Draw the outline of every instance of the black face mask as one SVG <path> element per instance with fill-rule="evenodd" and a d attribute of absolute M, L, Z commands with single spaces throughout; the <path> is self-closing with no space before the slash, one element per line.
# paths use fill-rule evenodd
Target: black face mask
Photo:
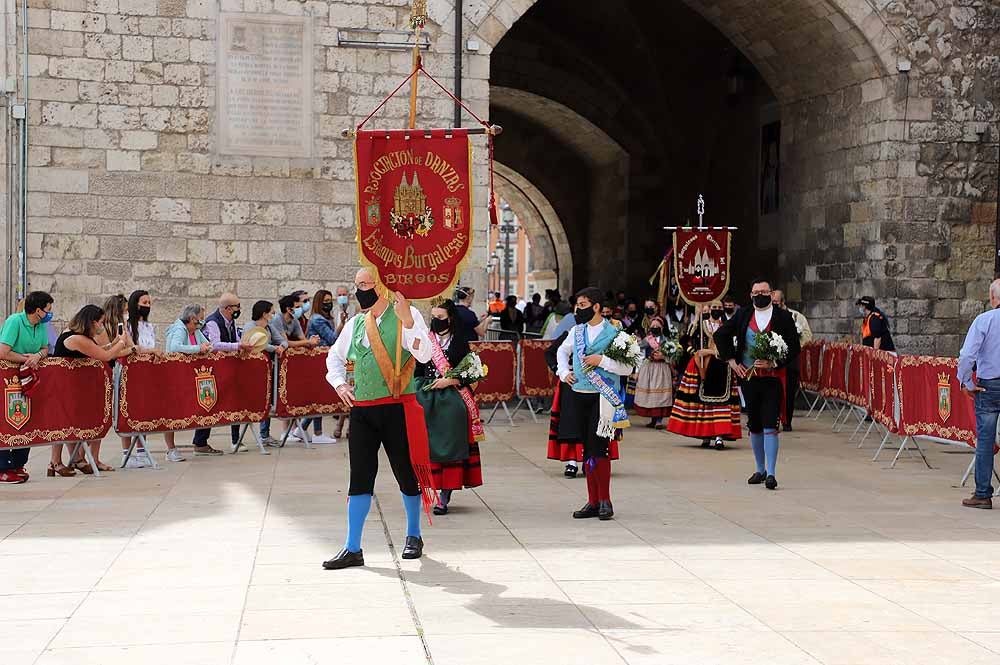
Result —
<path fill-rule="evenodd" d="M 771 305 L 771 299 L 770 295 L 753 295 L 752 298 L 753 305 L 757 308 L 766 308 Z"/>
<path fill-rule="evenodd" d="M 233 320 L 234 320 L 238 319 L 241 313 L 241 310 L 237 309 L 232 312 L 232 316 Z"/>
<path fill-rule="evenodd" d="M 727 316 L 731 316 L 734 313 L 735 309 L 734 307 L 723 307 L 724 311 Z"/>
<path fill-rule="evenodd" d="M 652 315 L 656 312 L 655 308 L 650 307 L 646 307 L 644 310 L 647 315 Z"/>
<path fill-rule="evenodd" d="M 333 311 L 333 306 L 335 305 L 331 302 L 327 303 L 328 302 L 324 302 L 321 306 L 321 310 L 326 313 L 329 313 Z"/>
<path fill-rule="evenodd" d="M 702 313 L 701 315 L 701 319 L 703 320 L 707 320 L 709 319 L 711 315 L 708 313 Z"/>
<path fill-rule="evenodd" d="M 593 306 L 583 309 L 579 309 L 574 312 L 575 321 L 579 324 L 586 323 L 593 319 L 595 311 Z"/>
<path fill-rule="evenodd" d="M 662 328 L 658 327 L 652 327 L 654 328 L 650 328 L 650 334 L 654 336 L 658 336 L 662 334 Z"/>
<path fill-rule="evenodd" d="M 635 318 L 637 314 L 637 310 L 628 310 L 627 312 L 627 316 L 631 318 Z"/>
<path fill-rule="evenodd" d="M 450 323 L 448 319 L 444 319 L 432 318 L 430 324 L 430 329 L 434 332 L 440 334 L 446 332 L 450 327 Z"/>
<path fill-rule="evenodd" d="M 711 311 L 711 318 L 717 320 L 722 319 L 723 315 L 723 310 L 714 309 L 712 310 Z"/>
<path fill-rule="evenodd" d="M 358 288 L 356 291 L 356 298 L 361 309 L 367 310 L 374 306 L 378 300 L 378 295 L 374 288 L 365 290 Z"/>
<path fill-rule="evenodd" d="M 149 306 L 139 306 L 137 310 L 138 315 L 141 319 L 148 320 L 149 315 L 151 310 Z"/>

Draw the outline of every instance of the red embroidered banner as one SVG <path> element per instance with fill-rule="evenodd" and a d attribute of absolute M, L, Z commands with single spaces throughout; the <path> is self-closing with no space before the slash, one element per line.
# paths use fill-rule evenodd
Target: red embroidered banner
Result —
<path fill-rule="evenodd" d="M 237 354 L 214 352 L 209 354 L 189 355 L 174 353 L 158 356 L 143 354 L 122 359 L 118 409 L 115 419 L 115 430 L 121 433 L 144 433 L 202 428 L 238 423 L 259 422 L 269 416 L 272 386 L 271 362 L 264 353 L 249 353 Z"/>
<path fill-rule="evenodd" d="M 4 394 L 4 418 L 0 423 L 0 448 L 14 448 L 68 441 L 100 440 L 108 433 L 112 422 L 112 383 L 110 367 L 105 363 L 90 359 L 49 358 L 43 361 L 37 371 L 37 384 L 26 397 L 22 392 L 19 380 L 19 365 L 0 361 L 0 376 L 3 380 Z"/>
<path fill-rule="evenodd" d="M 278 385 L 275 415 L 279 417 L 294 417 L 331 414 L 345 414 L 350 411 L 326 379 L 327 370 L 326 366 L 327 350 L 300 347 L 285 350 L 278 362 Z"/>
<path fill-rule="evenodd" d="M 849 345 L 842 343 L 825 344 L 822 359 L 821 387 L 820 394 L 826 398 L 847 399 L 846 370 Z"/>
<path fill-rule="evenodd" d="M 900 430 L 905 434 L 913 436 L 931 436 L 975 446 L 976 438 L 976 425 L 973 400 L 961 392 L 957 376 L 958 359 L 923 356 L 900 356 L 898 368 L 899 376 L 898 387 L 900 403 Z"/>
<path fill-rule="evenodd" d="M 470 349 L 478 354 L 484 364 L 488 366 L 488 373 L 485 379 L 478 384 L 475 394 L 476 402 L 482 404 L 511 400 L 515 393 L 516 363 L 515 343 L 511 341 L 499 341 L 493 342 L 481 341 L 470 343 Z"/>
<path fill-rule="evenodd" d="M 810 391 L 818 391 L 820 387 L 821 365 L 821 359 L 824 345 L 822 341 L 813 341 L 802 345 L 799 357 L 800 369 L 800 384 L 803 389 Z"/>
<path fill-rule="evenodd" d="M 873 349 L 860 345 L 852 345 L 848 351 L 847 384 L 846 393 L 848 402 L 856 406 L 865 408 L 870 410 L 871 402 L 871 358 L 870 353 Z"/>
<path fill-rule="evenodd" d="M 470 247 L 472 234 L 471 173 L 471 145 L 465 129 L 427 132 L 421 130 L 359 131 L 354 145 L 357 179 L 357 221 L 359 253 L 363 262 L 373 267 L 380 284 L 411 299 L 433 298 L 450 289 L 456 282 Z"/>
<path fill-rule="evenodd" d="M 894 433 L 898 432 L 895 410 L 896 380 L 898 359 L 893 353 L 872 349 L 871 354 L 870 370 L 871 396 L 871 407 L 869 412 L 874 420 Z"/>
<path fill-rule="evenodd" d="M 554 395 L 558 379 L 548 366 L 545 359 L 545 352 L 553 342 L 553 340 L 525 339 L 520 341 L 520 359 L 518 397 L 546 397 Z"/>
<path fill-rule="evenodd" d="M 729 288 L 730 238 L 729 231 L 717 230 L 677 229 L 674 234 L 673 247 L 675 274 L 681 297 L 689 304 L 696 305 L 720 300 Z"/>

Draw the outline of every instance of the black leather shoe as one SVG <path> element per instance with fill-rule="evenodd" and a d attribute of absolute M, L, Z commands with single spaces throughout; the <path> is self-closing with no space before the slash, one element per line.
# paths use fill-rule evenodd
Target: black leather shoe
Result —
<path fill-rule="evenodd" d="M 793 428 L 791 422 L 787 424 L 783 425 L 782 430 L 783 428 L 783 431 L 789 432 L 793 431 Z"/>
<path fill-rule="evenodd" d="M 717 437 L 714 442 L 714 446 L 716 450 L 722 450 L 726 447 L 725 446 L 723 439 Z"/>
<path fill-rule="evenodd" d="M 327 570 L 336 570 L 358 566 L 364 566 L 363 552 L 359 550 L 358 552 L 350 552 L 345 548 L 334 558 L 327 561 L 323 562 L 323 568 Z"/>
<path fill-rule="evenodd" d="M 701 447 L 706 449 L 711 447 L 712 443 L 711 439 L 706 439 L 701 442 Z"/>
<path fill-rule="evenodd" d="M 421 537 L 407 536 L 401 557 L 404 559 L 418 559 L 422 557 L 423 541 Z"/>
<path fill-rule="evenodd" d="M 434 515 L 439 516 L 448 514 L 448 509 L 447 505 L 443 504 L 438 504 L 433 507 L 432 511 Z"/>
<path fill-rule="evenodd" d="M 760 484 L 764 482 L 766 478 L 765 474 L 758 472 L 756 472 L 748 479 L 747 483 L 751 485 L 755 485 Z"/>
<path fill-rule="evenodd" d="M 769 475 L 766 479 L 765 483 L 765 487 L 769 490 L 775 490 L 778 485 L 775 476 Z"/>
<path fill-rule="evenodd" d="M 600 501 L 598 508 L 598 516 L 601 521 L 612 520 L 614 513 L 612 505 L 610 501 Z"/>
<path fill-rule="evenodd" d="M 599 507 L 589 503 L 586 503 L 581 509 L 574 512 L 572 516 L 576 519 L 581 519 L 597 517 L 599 516 Z"/>
<path fill-rule="evenodd" d="M 577 477 L 578 470 L 576 466 L 572 465 L 566 465 L 564 472 L 564 476 L 567 478 L 573 478 Z"/>

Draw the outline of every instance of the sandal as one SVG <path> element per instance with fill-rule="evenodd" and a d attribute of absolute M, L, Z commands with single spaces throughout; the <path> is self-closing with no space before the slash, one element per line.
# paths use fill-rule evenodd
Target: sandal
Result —
<path fill-rule="evenodd" d="M 98 470 L 102 472 L 112 472 L 117 471 L 115 467 L 105 464 L 98 460 L 96 460 L 96 465 Z"/>
<path fill-rule="evenodd" d="M 82 460 L 80 460 L 73 463 L 72 466 L 74 469 L 78 470 L 85 475 L 93 475 L 94 471 L 92 466 L 88 463 Z"/>
<path fill-rule="evenodd" d="M 47 477 L 54 477 L 57 475 L 64 477 L 72 477 L 76 475 L 76 472 L 71 468 L 61 463 L 57 464 L 50 463 L 46 472 Z"/>

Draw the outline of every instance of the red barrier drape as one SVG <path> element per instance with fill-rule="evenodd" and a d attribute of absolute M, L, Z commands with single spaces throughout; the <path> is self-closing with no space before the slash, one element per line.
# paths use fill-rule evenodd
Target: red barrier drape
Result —
<path fill-rule="evenodd" d="M 326 367 L 327 349 L 307 348 L 288 348 L 278 361 L 278 385 L 275 415 L 279 417 L 294 417 L 329 414 L 345 414 L 350 411 L 326 379 Z"/>
<path fill-rule="evenodd" d="M 121 382 L 119 388 L 119 403 L 115 426 L 117 431 L 123 433 L 143 433 L 181 430 L 262 421 L 269 415 L 272 386 L 271 360 L 263 353 L 234 354 L 214 352 L 209 354 L 189 355 L 175 353 L 158 356 L 146 354 L 122 359 Z"/>
<path fill-rule="evenodd" d="M 815 341 L 806 343 L 802 346 L 799 358 L 800 368 L 800 384 L 803 389 L 810 391 L 818 391 L 821 387 L 820 383 L 821 369 L 821 358 L 824 345 L 822 341 Z"/>
<path fill-rule="evenodd" d="M 898 432 L 895 411 L 895 399 L 898 358 L 890 352 L 878 350 L 872 350 L 870 363 L 871 405 L 870 412 L 874 420 L 894 433 Z"/>
<path fill-rule="evenodd" d="M 49 358 L 43 361 L 37 372 L 38 384 L 26 399 L 20 391 L 19 383 L 15 380 L 19 373 L 18 365 L 0 361 L 0 375 L 4 382 L 4 418 L 0 423 L 0 448 L 14 448 L 67 441 L 100 440 L 108 433 L 112 422 L 112 383 L 110 367 L 105 363 L 90 359 Z"/>
<path fill-rule="evenodd" d="M 553 342 L 553 340 L 525 339 L 520 341 L 521 358 L 519 369 L 519 382 L 518 393 L 519 397 L 546 397 L 554 395 L 558 379 L 554 373 L 549 369 L 544 356 L 545 352 Z"/>
<path fill-rule="evenodd" d="M 512 399 L 515 393 L 516 361 L 515 343 L 511 341 L 480 341 L 470 343 L 471 351 L 476 352 L 488 368 L 488 374 L 485 379 L 478 384 L 475 395 L 477 403 L 493 403 Z"/>
<path fill-rule="evenodd" d="M 847 401 L 856 406 L 870 409 L 871 401 L 871 355 L 872 348 L 859 345 L 852 345 L 848 351 L 847 382 Z"/>
<path fill-rule="evenodd" d="M 824 346 L 821 380 L 821 395 L 828 398 L 847 399 L 846 372 L 849 345 L 841 343 L 831 343 Z"/>
<path fill-rule="evenodd" d="M 957 376 L 958 359 L 923 356 L 900 356 L 899 361 L 899 375 L 898 386 L 901 416 L 900 428 L 903 433 L 913 436 L 931 436 L 964 443 L 974 447 L 976 438 L 976 425 L 973 400 L 961 392 Z"/>

